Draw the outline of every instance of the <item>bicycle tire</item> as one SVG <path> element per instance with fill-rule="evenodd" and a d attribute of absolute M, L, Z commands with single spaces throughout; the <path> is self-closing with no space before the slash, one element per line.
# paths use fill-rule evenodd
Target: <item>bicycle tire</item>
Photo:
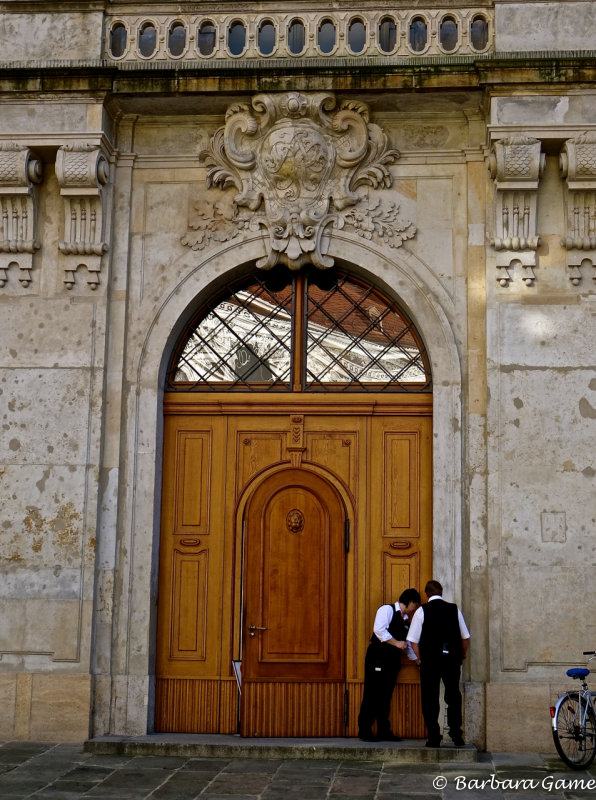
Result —
<path fill-rule="evenodd" d="M 580 696 L 578 692 L 568 692 L 558 705 L 555 721 L 555 725 L 552 732 L 555 746 L 560 757 L 572 769 L 585 769 L 591 765 L 596 755 L 596 715 L 591 705 L 588 709 L 586 716 L 585 732 L 579 723 L 580 701 Z"/>

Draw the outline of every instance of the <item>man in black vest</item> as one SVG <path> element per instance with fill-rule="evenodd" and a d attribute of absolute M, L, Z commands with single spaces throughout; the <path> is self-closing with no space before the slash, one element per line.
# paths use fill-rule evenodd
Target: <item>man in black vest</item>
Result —
<path fill-rule="evenodd" d="M 409 649 L 406 639 L 410 619 L 422 601 L 417 590 L 410 587 L 401 594 L 397 603 L 381 606 L 377 612 L 374 625 L 374 632 L 370 640 L 365 659 L 364 693 L 358 718 L 359 738 L 365 741 L 400 741 L 400 737 L 392 733 L 389 720 L 391 700 L 398 673 L 400 669 L 402 652 Z M 377 724 L 377 735 L 373 735 L 372 728 L 375 719 Z M 410 650 L 409 657 L 414 660 L 415 654 Z"/>
<path fill-rule="evenodd" d="M 445 602 L 442 598 L 443 588 L 438 581 L 430 580 L 424 590 L 429 601 L 418 609 L 413 618 L 407 637 L 417 657 L 420 670 L 422 711 L 428 734 L 427 747 L 439 747 L 442 739 L 438 720 L 440 708 L 439 694 L 441 680 L 444 686 L 444 697 L 447 708 L 447 718 L 450 737 L 457 747 L 465 744 L 462 731 L 462 700 L 459 686 L 462 660 L 466 657 L 470 636 L 461 612 L 455 604 Z"/>

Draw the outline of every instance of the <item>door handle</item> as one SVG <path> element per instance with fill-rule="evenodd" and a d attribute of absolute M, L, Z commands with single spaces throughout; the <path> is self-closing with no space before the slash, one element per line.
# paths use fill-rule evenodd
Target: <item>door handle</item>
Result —
<path fill-rule="evenodd" d="M 255 631 L 264 631 L 269 629 L 266 627 L 257 626 L 253 625 L 249 625 L 248 628 L 249 632 L 249 636 L 253 639 L 255 635 Z"/>

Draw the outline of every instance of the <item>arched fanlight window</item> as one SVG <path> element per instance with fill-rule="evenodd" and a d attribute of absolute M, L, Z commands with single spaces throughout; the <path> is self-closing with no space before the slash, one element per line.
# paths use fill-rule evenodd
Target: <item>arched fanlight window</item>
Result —
<path fill-rule="evenodd" d="M 295 55 L 300 54 L 304 50 L 306 38 L 305 37 L 305 27 L 302 21 L 294 19 L 289 25 L 287 37 L 289 52 Z"/>
<path fill-rule="evenodd" d="M 140 54 L 145 57 L 148 57 L 154 54 L 157 46 L 157 34 L 155 26 L 150 22 L 145 22 L 139 30 L 138 45 Z"/>
<path fill-rule="evenodd" d="M 185 391 L 309 391 L 322 392 L 431 391 L 430 369 L 423 344 L 412 323 L 400 308 L 375 288 L 347 274 L 313 271 L 291 272 L 283 267 L 269 273 L 259 273 L 223 293 L 193 319 L 180 339 L 169 367 L 168 389 Z"/>
<path fill-rule="evenodd" d="M 392 52 L 395 48 L 397 40 L 397 27 L 395 21 L 390 17 L 384 17 L 380 22 L 378 36 L 379 46 L 382 51 L 386 53 Z"/>
<path fill-rule="evenodd" d="M 235 56 L 242 54 L 245 48 L 246 42 L 246 29 L 244 23 L 240 21 L 235 21 L 230 26 L 228 30 L 228 48 L 231 54 Z"/>
<path fill-rule="evenodd" d="M 123 23 L 115 23 L 110 30 L 110 53 L 115 58 L 120 58 L 125 52 L 127 41 L 127 30 Z"/>
<path fill-rule="evenodd" d="M 444 17 L 440 25 L 439 35 L 441 47 L 447 52 L 451 52 L 456 49 L 458 42 L 458 27 L 456 21 L 451 17 Z"/>
<path fill-rule="evenodd" d="M 216 43 L 216 30 L 214 24 L 208 20 L 201 23 L 198 32 L 198 49 L 200 54 L 204 56 L 210 56 L 214 51 Z"/>
<path fill-rule="evenodd" d="M 317 39 L 317 43 L 320 51 L 325 54 L 329 54 L 334 50 L 336 43 L 336 27 L 332 20 L 328 19 L 324 19 L 320 24 L 318 28 Z"/>
<path fill-rule="evenodd" d="M 484 50 L 488 44 L 488 22 L 483 16 L 476 16 L 472 21 L 470 28 L 470 38 L 472 47 L 476 50 Z"/>
<path fill-rule="evenodd" d="M 350 50 L 354 53 L 360 53 L 364 50 L 366 43 L 366 25 L 361 19 L 357 18 L 351 21 L 348 28 L 348 43 Z"/>
<path fill-rule="evenodd" d="M 428 36 L 428 30 L 426 21 L 420 17 L 416 17 L 411 21 L 409 32 L 409 42 L 411 49 L 415 52 L 421 52 L 426 48 Z"/>
<path fill-rule="evenodd" d="M 276 30 L 274 25 L 270 20 L 265 20 L 260 25 L 258 31 L 258 46 L 259 52 L 263 55 L 269 55 L 274 51 L 276 44 Z"/>
<path fill-rule="evenodd" d="M 178 57 L 183 53 L 186 47 L 186 37 L 187 35 L 186 28 L 182 22 L 176 21 L 171 26 L 168 32 L 168 49 L 171 56 Z"/>

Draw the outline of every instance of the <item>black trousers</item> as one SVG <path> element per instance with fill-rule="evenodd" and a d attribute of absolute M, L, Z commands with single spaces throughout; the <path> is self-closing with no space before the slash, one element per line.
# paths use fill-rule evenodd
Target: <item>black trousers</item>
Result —
<path fill-rule="evenodd" d="M 401 665 L 401 650 L 391 645 L 379 642 L 370 644 L 367 650 L 365 661 L 364 692 L 358 719 L 359 735 L 370 735 L 373 723 L 377 721 L 377 735 L 381 736 L 391 732 L 389 718 L 391 701 L 396 681 Z"/>
<path fill-rule="evenodd" d="M 461 665 L 451 659 L 439 657 L 434 661 L 422 661 L 420 667 L 421 699 L 422 711 L 428 734 L 428 739 L 438 739 L 441 731 L 439 723 L 440 701 L 440 685 L 442 680 L 444 687 L 444 699 L 447 706 L 447 718 L 450 737 L 457 737 L 462 735 L 462 699 L 459 687 L 461 670 Z"/>

